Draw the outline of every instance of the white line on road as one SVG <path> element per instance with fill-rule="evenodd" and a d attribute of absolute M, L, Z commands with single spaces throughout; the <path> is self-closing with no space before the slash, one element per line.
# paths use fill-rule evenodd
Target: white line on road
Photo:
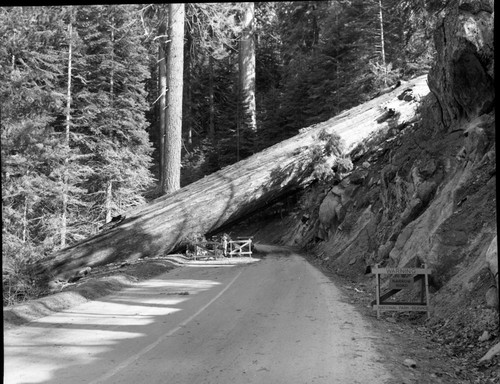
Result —
<path fill-rule="evenodd" d="M 144 348 L 136 354 L 132 356 L 110 371 L 104 375 L 88 383 L 89 384 L 95 384 L 102 383 L 130 365 L 142 356 L 147 353 L 153 349 L 167 338 L 171 336 L 198 316 L 221 296 L 226 292 L 243 272 L 243 269 L 235 276 L 227 286 L 205 305 L 194 314 L 185 320 L 176 327 L 163 335 L 153 343 Z"/>

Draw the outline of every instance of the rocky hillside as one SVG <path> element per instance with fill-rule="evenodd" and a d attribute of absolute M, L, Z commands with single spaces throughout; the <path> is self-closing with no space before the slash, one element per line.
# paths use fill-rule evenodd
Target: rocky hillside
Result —
<path fill-rule="evenodd" d="M 434 65 L 427 77 L 431 94 L 422 100 L 419 120 L 405 126 L 379 131 L 349 152 L 355 170 L 331 184 L 317 184 L 302 193 L 281 223 L 286 222 L 285 230 L 268 240 L 307 248 L 328 267 L 353 280 L 366 281 L 365 269 L 376 262 L 384 266 L 419 266 L 424 263 L 432 269 L 431 290 L 432 324 L 464 331 L 463 338 L 475 343 L 486 329 L 492 340 L 498 327 L 498 273 L 496 211 L 496 171 L 495 148 L 493 5 L 491 1 L 452 1 L 439 13 L 435 41 L 438 54 Z M 265 238 L 265 234 L 276 233 L 268 228 L 254 233 Z M 411 97 L 402 86 L 400 98 Z M 282 201 L 280 210 L 287 210 Z"/>

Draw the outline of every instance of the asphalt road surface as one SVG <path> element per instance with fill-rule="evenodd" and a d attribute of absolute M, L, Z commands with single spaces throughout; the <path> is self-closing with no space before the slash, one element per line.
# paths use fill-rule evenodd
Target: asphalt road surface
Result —
<path fill-rule="evenodd" d="M 352 306 L 344 301 L 340 292 L 330 280 L 301 256 L 291 253 L 275 252 L 252 264 L 220 267 L 181 267 L 161 276 L 115 294 L 77 306 L 53 316 L 48 316 L 4 333 L 4 383 L 55 383 L 186 384 L 209 383 L 213 384 L 258 383 L 272 384 L 317 383 L 386 383 L 393 380 L 374 344 L 378 336 L 372 333 L 368 324 Z"/>

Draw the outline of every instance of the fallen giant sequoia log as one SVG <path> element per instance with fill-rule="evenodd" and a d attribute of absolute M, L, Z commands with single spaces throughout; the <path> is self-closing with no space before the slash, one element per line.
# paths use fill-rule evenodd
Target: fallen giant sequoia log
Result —
<path fill-rule="evenodd" d="M 51 278 L 66 279 L 85 267 L 102 265 L 112 262 L 134 260 L 138 258 L 171 252 L 191 233 L 208 233 L 237 220 L 285 194 L 308 185 L 318 177 L 318 169 L 331 169 L 339 157 L 346 153 L 372 132 L 392 124 L 402 124 L 415 118 L 419 97 L 428 94 L 425 75 L 406 83 L 390 92 L 349 110 L 323 123 L 301 130 L 303 132 L 235 164 L 228 166 L 169 195 L 164 196 L 123 214 L 114 227 L 64 249 L 41 262 L 40 268 Z M 403 93 L 413 92 L 414 98 L 402 97 Z M 388 110 L 392 111 L 390 120 L 384 120 Z"/>

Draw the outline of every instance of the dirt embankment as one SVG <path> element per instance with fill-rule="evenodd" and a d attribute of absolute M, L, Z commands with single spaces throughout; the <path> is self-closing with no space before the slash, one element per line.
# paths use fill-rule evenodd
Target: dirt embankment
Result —
<path fill-rule="evenodd" d="M 4 308 L 4 329 L 8 329 L 72 307 L 90 300 L 94 300 L 135 284 L 140 281 L 146 280 L 175 268 L 176 263 L 167 257 L 156 257 L 128 263 L 116 263 L 92 269 L 79 280 L 73 283 L 62 282 L 54 287 L 41 298 L 16 305 Z"/>
<path fill-rule="evenodd" d="M 142 281 L 150 279 L 165 273 L 177 267 L 189 265 L 213 265 L 211 266 L 246 264 L 253 263 L 259 259 L 247 257 L 238 257 L 219 259 L 211 258 L 211 260 L 195 260 L 182 254 L 168 254 L 141 259 L 131 262 L 110 263 L 104 266 L 84 269 L 82 274 L 72 282 L 64 280 L 56 281 L 49 290 L 40 298 L 4 308 L 4 329 L 9 329 L 75 306 L 84 302 L 97 299 L 134 285 Z M 256 255 L 262 252 L 258 249 L 254 249 Z"/>

